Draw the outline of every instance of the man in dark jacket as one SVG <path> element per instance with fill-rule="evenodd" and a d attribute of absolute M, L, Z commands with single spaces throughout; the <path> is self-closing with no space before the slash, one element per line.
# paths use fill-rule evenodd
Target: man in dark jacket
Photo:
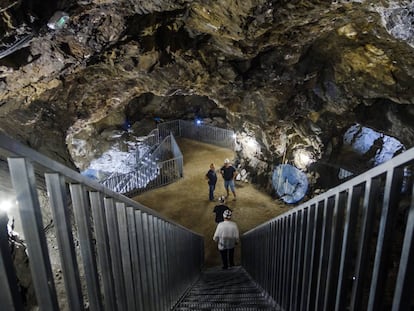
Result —
<path fill-rule="evenodd" d="M 209 199 L 210 201 L 214 201 L 214 192 L 217 180 L 217 177 L 214 164 L 212 162 L 210 165 L 210 168 L 206 175 L 205 174 L 207 181 L 208 179 L 209 191 Z"/>

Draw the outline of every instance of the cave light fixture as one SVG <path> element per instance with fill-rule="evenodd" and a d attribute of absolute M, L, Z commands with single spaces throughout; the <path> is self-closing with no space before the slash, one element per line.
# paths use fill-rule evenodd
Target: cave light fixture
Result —
<path fill-rule="evenodd" d="M 254 136 L 246 136 L 241 139 L 240 140 L 241 144 L 244 145 L 244 151 L 252 157 L 256 157 L 260 151 L 260 145 L 256 140 Z"/>
<path fill-rule="evenodd" d="M 301 169 L 305 169 L 308 165 L 314 162 L 314 160 L 310 152 L 304 149 L 300 149 L 295 152 L 294 161 L 296 166 Z"/>
<path fill-rule="evenodd" d="M 257 144 L 258 145 L 256 141 L 253 137 L 249 137 L 247 141 L 247 145 L 252 148 L 257 148 Z"/>
<path fill-rule="evenodd" d="M 196 118 L 195 121 L 196 125 L 201 125 L 202 124 L 202 120 L 200 118 Z"/>
<path fill-rule="evenodd" d="M 8 199 L 0 201 L 0 212 L 6 213 L 10 211 L 13 205 L 11 200 L 6 200 Z"/>

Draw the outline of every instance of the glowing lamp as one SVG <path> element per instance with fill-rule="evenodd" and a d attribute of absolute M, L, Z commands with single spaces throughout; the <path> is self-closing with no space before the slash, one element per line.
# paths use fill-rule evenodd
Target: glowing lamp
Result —
<path fill-rule="evenodd" d="M 11 201 L 1 201 L 0 204 L 0 211 L 4 212 L 8 212 L 11 209 L 12 205 Z"/>

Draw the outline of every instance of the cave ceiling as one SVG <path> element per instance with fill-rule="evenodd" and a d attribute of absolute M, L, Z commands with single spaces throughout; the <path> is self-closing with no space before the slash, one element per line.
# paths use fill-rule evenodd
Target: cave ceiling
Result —
<path fill-rule="evenodd" d="M 120 125 L 127 117 L 138 123 L 157 116 L 167 120 L 197 117 L 213 120 L 245 136 L 254 136 L 261 147 L 261 152 L 256 155 L 269 171 L 272 164 L 293 156 L 297 148 L 306 149 L 316 160 L 347 162 L 347 157 L 341 154 L 342 136 L 350 126 L 357 123 L 398 139 L 407 149 L 414 146 L 414 4 L 406 1 L 263 1 L 258 0 L 148 1 L 133 0 L 101 1 L 28 1 L 0 0 L 0 58 L 0 130 L 29 146 L 74 168 L 70 147 L 70 140 L 81 138 L 91 144 L 109 126 Z"/>

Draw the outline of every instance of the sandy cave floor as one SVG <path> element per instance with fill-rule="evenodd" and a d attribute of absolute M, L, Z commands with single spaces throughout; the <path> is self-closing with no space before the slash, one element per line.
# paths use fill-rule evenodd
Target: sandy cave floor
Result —
<path fill-rule="evenodd" d="M 225 158 L 233 159 L 235 153 L 231 150 L 187 139 L 178 139 L 178 143 L 184 156 L 184 178 L 170 185 L 141 194 L 132 199 L 158 212 L 165 217 L 204 236 L 205 240 L 205 267 L 221 265 L 220 256 L 216 244 L 212 239 L 216 226 L 213 210 L 217 202 L 210 202 L 208 198 L 208 186 L 205 177 L 211 163 L 215 164 L 216 169 L 220 169 L 223 164 Z M 236 189 L 237 201 L 232 201 L 232 193 L 226 203 L 233 211 L 232 220 L 237 223 L 241 234 L 270 219 L 288 210 L 290 206 L 272 198 L 268 194 L 256 189 L 254 185 L 242 182 L 236 182 Z M 215 198 L 226 194 L 223 179 L 219 175 L 215 193 Z M 240 263 L 240 245 L 236 247 L 235 256 L 236 265 Z"/>

